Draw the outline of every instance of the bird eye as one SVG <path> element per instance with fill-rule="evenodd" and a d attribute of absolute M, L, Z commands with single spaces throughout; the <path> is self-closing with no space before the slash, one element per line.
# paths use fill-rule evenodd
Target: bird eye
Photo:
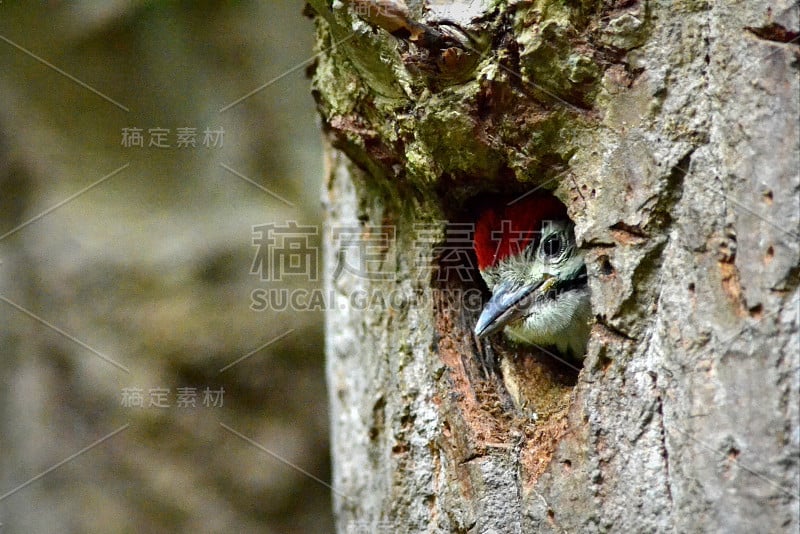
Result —
<path fill-rule="evenodd" d="M 566 245 L 563 239 L 559 235 L 555 234 L 547 237 L 542 243 L 540 249 L 544 258 L 549 259 L 553 259 L 559 257 L 564 252 Z"/>

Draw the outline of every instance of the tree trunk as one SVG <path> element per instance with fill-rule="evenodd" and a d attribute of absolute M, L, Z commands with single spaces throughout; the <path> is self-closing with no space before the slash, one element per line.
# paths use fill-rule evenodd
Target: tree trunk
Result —
<path fill-rule="evenodd" d="M 314 91 L 329 144 L 327 262 L 327 353 L 332 425 L 335 508 L 339 531 L 462 532 L 775 532 L 798 530 L 799 381 L 798 376 L 798 167 L 798 6 L 793 2 L 749 2 L 732 5 L 697 2 L 457 2 L 383 2 L 315 0 L 320 55 L 315 68 Z M 470 333 L 486 291 L 470 264 L 469 242 L 452 230 L 475 221 L 475 206 L 494 195 L 519 196 L 537 189 L 549 190 L 566 204 L 588 267 L 595 320 L 586 358 L 577 373 L 540 351 L 514 346 L 500 337 L 481 344 Z M 448 262 L 460 247 L 463 271 Z"/>

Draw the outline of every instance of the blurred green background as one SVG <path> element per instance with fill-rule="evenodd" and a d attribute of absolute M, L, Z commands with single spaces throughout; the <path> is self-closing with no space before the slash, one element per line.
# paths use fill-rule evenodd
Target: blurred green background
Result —
<path fill-rule="evenodd" d="M 300 2 L 0 1 L 0 371 L 0 533 L 219 532 L 332 532 L 329 488 L 300 471 L 329 481 L 328 425 L 324 384 L 322 318 L 319 311 L 252 311 L 250 294 L 260 287 L 316 287 L 310 277 L 268 282 L 250 273 L 254 257 L 253 226 L 274 223 L 320 224 L 321 140 L 303 64 L 312 58 L 313 28 Z M 141 128 L 144 146 L 124 146 L 125 129 Z M 195 129 L 195 146 L 178 146 L 179 128 Z M 157 128 L 167 130 L 163 148 L 149 145 Z M 205 139 L 204 130 L 223 131 L 222 138 Z M 144 406 L 134 405 L 137 390 Z M 234 106 L 220 110 L 261 88 Z"/>

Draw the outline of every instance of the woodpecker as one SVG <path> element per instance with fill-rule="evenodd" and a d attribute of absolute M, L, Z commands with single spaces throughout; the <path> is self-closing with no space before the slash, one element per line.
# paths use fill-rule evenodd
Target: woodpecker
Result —
<path fill-rule="evenodd" d="M 563 355 L 580 359 L 584 356 L 589 335 L 591 312 L 586 266 L 575 244 L 573 223 L 568 219 L 565 207 L 553 197 L 531 196 L 500 208 L 485 210 L 476 223 L 473 243 L 481 275 L 493 294 L 484 307 L 475 327 L 477 337 L 484 337 L 503 329 L 509 339 L 523 344 L 554 347 Z"/>

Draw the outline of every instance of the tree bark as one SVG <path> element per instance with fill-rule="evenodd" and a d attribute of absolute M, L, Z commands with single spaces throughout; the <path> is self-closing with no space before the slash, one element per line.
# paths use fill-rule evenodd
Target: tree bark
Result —
<path fill-rule="evenodd" d="M 798 6 L 793 2 L 752 2 L 727 5 L 702 2 L 406 2 L 330 2 L 315 0 L 319 54 L 313 88 L 329 143 L 327 267 L 327 347 L 337 514 L 339 531 L 476 532 L 772 532 L 797 530 L 800 443 L 798 357 L 798 211 L 800 154 L 798 124 Z M 470 334 L 485 288 L 476 275 L 464 279 L 443 266 L 453 224 L 474 222 L 476 204 L 494 194 L 523 195 L 535 189 L 548 189 L 566 204 L 587 262 L 595 321 L 587 355 L 578 374 L 556 364 L 547 354 L 496 339 L 482 345 Z"/>

